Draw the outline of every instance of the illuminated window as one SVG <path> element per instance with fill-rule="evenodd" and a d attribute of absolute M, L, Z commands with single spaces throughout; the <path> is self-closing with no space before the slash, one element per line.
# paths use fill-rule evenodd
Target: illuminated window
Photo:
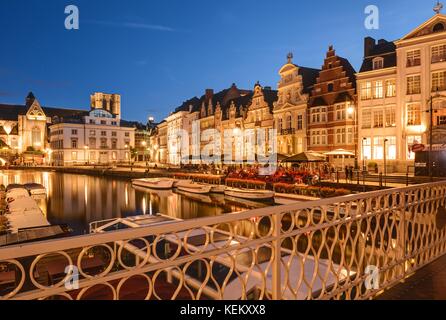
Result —
<path fill-rule="evenodd" d="M 432 92 L 441 91 L 446 90 L 446 71 L 442 71 L 440 72 L 436 72 L 432 73 Z"/>
<path fill-rule="evenodd" d="M 407 94 L 409 95 L 416 94 L 420 94 L 421 92 L 421 76 L 419 75 L 414 75 L 416 76 L 411 76 L 407 77 Z"/>
<path fill-rule="evenodd" d="M 370 129 L 372 126 L 372 111 L 370 110 L 363 110 L 362 113 L 362 128 L 365 129 Z"/>
<path fill-rule="evenodd" d="M 339 105 L 337 106 L 336 107 L 336 120 L 340 121 L 341 120 L 345 120 L 346 118 L 346 110 L 345 105 Z"/>
<path fill-rule="evenodd" d="M 384 158 L 384 138 L 382 137 L 376 137 L 374 138 L 373 153 L 373 159 L 378 160 L 383 160 Z"/>
<path fill-rule="evenodd" d="M 396 95 L 396 81 L 394 80 L 387 80 L 386 83 L 386 97 L 395 97 Z"/>
<path fill-rule="evenodd" d="M 339 144 L 345 144 L 346 142 L 346 129 L 344 128 L 340 129 L 337 129 L 336 132 L 336 143 Z"/>
<path fill-rule="evenodd" d="M 418 48 L 418 50 L 414 50 L 410 51 L 407 52 L 407 67 L 417 66 L 421 65 L 421 52 Z"/>
<path fill-rule="evenodd" d="M 297 130 L 303 130 L 303 117 L 302 115 L 298 115 L 297 122 Z"/>
<path fill-rule="evenodd" d="M 32 145 L 35 147 L 40 147 L 42 143 L 41 134 L 41 130 L 37 127 L 36 127 L 32 129 Z"/>
<path fill-rule="evenodd" d="M 383 85 L 383 81 L 379 80 L 381 81 L 375 81 L 374 85 L 374 98 L 376 99 L 383 98 L 384 90 Z"/>
<path fill-rule="evenodd" d="M 421 106 L 419 103 L 415 103 L 413 104 L 408 104 L 407 107 L 407 125 L 410 126 L 417 126 L 421 125 Z"/>
<path fill-rule="evenodd" d="M 372 98 L 372 83 L 369 81 L 362 83 L 361 88 L 361 99 L 364 100 L 368 100 Z"/>
<path fill-rule="evenodd" d="M 431 57 L 432 63 L 434 63 L 446 61 L 446 45 L 438 45 L 440 46 L 436 46 L 432 47 L 432 59 Z"/>
<path fill-rule="evenodd" d="M 372 159 L 372 151 L 371 138 L 369 137 L 363 139 L 363 160 L 368 160 Z"/>
<path fill-rule="evenodd" d="M 383 110 L 373 111 L 373 127 L 376 128 L 383 128 L 384 126 L 384 117 Z"/>
<path fill-rule="evenodd" d="M 352 128 L 348 128 L 347 131 L 347 143 L 350 145 L 354 143 L 354 129 Z"/>
<path fill-rule="evenodd" d="M 396 137 L 394 136 L 389 136 L 391 137 L 386 137 L 387 141 L 386 143 L 387 153 L 386 155 L 387 159 L 392 160 L 396 160 L 397 158 L 397 154 Z"/>
<path fill-rule="evenodd" d="M 388 127 L 395 127 L 396 125 L 396 109 L 394 108 L 389 108 L 385 109 L 385 126 Z"/>

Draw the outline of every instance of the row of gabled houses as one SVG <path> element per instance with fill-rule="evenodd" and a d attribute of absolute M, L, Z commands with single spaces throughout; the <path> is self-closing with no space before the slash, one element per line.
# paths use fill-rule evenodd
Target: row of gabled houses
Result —
<path fill-rule="evenodd" d="M 446 106 L 440 94 L 446 94 L 446 16 L 437 12 L 433 17 L 397 41 L 376 40 L 368 36 L 364 41 L 364 59 L 360 70 L 356 71 L 348 60 L 338 55 L 333 46 L 329 47 L 321 68 L 317 69 L 300 66 L 291 53 L 279 71 L 280 80 L 276 89 L 256 83 L 253 89 L 240 89 L 234 83 L 230 88 L 217 92 L 207 89 L 204 95 L 186 101 L 159 124 L 152 142 L 151 159 L 156 162 L 177 165 L 183 161 L 178 139 L 178 128 L 191 133 L 198 122 L 200 130 L 214 129 L 222 133 L 226 130 L 243 130 L 255 128 L 275 129 L 277 133 L 277 153 L 290 156 L 306 151 L 325 153 L 341 149 L 351 152 L 351 156 L 332 156 L 329 160 L 335 164 L 366 164 L 373 162 L 382 167 L 386 159 L 387 172 L 406 172 L 408 167 L 414 166 L 415 153 L 412 148 L 416 145 L 418 149 L 428 148 L 431 127 L 428 101 L 432 99 L 434 112 L 432 125 L 433 147 L 440 150 L 446 142 Z M 208 145 L 210 140 L 191 141 L 191 149 Z M 238 145 L 234 144 L 233 149 L 247 149 L 246 144 Z"/>

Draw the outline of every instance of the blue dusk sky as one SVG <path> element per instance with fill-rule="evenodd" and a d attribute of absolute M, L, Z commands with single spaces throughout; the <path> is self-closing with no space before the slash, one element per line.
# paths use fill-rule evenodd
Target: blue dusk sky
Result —
<path fill-rule="evenodd" d="M 290 51 L 294 53 L 294 62 L 299 65 L 318 68 L 322 65 L 328 45 L 333 44 L 338 54 L 348 59 L 358 71 L 363 57 L 363 37 L 368 36 L 395 41 L 432 16 L 434 0 L 338 0 L 320 0 L 316 1 L 284 0 L 266 1 L 256 0 L 126 0 L 0 0 L 0 103 L 23 103 L 28 92 L 32 91 L 44 106 L 89 109 L 89 95 L 96 91 L 122 94 L 123 118 L 130 120 L 145 121 L 150 114 L 160 121 L 184 101 L 194 96 L 201 96 L 207 87 L 218 91 L 236 83 L 239 88 L 252 89 L 256 81 L 275 88 L 279 79 L 277 73 Z M 364 27 L 365 7 L 371 3 L 380 9 L 380 30 L 368 30 Z M 65 7 L 72 4 L 78 6 L 80 13 L 80 29 L 76 31 L 65 30 Z"/>

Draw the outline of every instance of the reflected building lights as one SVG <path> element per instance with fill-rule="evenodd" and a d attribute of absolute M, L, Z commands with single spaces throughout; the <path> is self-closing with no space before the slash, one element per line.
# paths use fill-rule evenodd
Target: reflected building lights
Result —
<path fill-rule="evenodd" d="M 88 187 L 87 183 L 85 183 L 84 188 L 84 200 L 85 206 L 88 206 Z"/>
<path fill-rule="evenodd" d="M 143 214 L 146 215 L 147 213 L 147 200 L 145 195 L 142 200 L 142 206 Z"/>

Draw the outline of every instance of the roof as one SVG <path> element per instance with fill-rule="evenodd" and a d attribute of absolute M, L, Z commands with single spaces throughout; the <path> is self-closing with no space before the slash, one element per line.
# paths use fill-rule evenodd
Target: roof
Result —
<path fill-rule="evenodd" d="M 331 45 L 324 60 L 323 69 L 320 71 L 310 96 L 309 107 L 326 106 L 341 102 L 345 102 L 347 99 L 352 100 L 356 91 L 356 71 L 348 60 L 340 56 L 336 55 L 335 49 Z"/>
<path fill-rule="evenodd" d="M 299 72 L 298 72 L 302 77 L 303 85 L 303 89 L 302 89 L 304 93 L 310 93 L 313 87 L 316 82 L 319 75 L 320 69 L 317 69 L 305 67 L 300 67 L 299 65 Z"/>
<path fill-rule="evenodd" d="M 18 105 L 0 104 L 0 120 L 17 121 L 20 114 L 21 115 L 26 115 L 28 108 L 24 105 Z M 80 116 L 88 115 L 89 111 L 85 110 L 73 109 L 69 109 L 46 107 L 42 107 L 43 111 L 45 112 L 46 116 L 51 118 L 55 116 L 61 117 L 65 117 Z"/>
<path fill-rule="evenodd" d="M 397 66 L 396 46 L 394 42 L 389 42 L 384 40 L 380 40 L 379 42 L 369 48 L 367 54 L 364 58 L 362 65 L 359 72 L 367 72 L 373 70 L 373 60 L 378 57 L 384 58 L 384 64 L 383 68 L 389 68 Z"/>
<path fill-rule="evenodd" d="M 222 120 L 227 120 L 229 117 L 229 109 L 233 103 L 236 108 L 236 117 L 242 116 L 241 111 L 250 105 L 253 97 L 254 92 L 253 90 L 239 89 L 234 83 L 228 88 L 220 91 L 216 93 L 212 93 L 212 96 L 204 95 L 199 98 L 195 97 L 185 101 L 183 104 L 175 109 L 174 113 L 183 112 L 201 112 L 204 105 L 205 109 L 205 113 L 208 117 L 208 109 L 211 102 L 212 105 L 212 115 L 214 114 L 218 105 L 220 106 L 222 113 Z M 263 89 L 264 99 L 272 111 L 275 102 L 278 100 L 278 92 L 267 87 Z M 302 72 L 308 80 L 308 84 L 310 84 L 314 76 L 315 79 L 318 70 L 307 68 L 303 68 Z"/>
<path fill-rule="evenodd" d="M 350 81 L 353 85 L 354 88 L 356 88 L 356 75 L 355 77 L 356 72 L 354 68 L 351 64 L 347 59 L 342 57 L 338 57 L 341 62 L 341 64 L 343 67 L 344 71 L 346 71 L 346 75 L 348 76 Z"/>

